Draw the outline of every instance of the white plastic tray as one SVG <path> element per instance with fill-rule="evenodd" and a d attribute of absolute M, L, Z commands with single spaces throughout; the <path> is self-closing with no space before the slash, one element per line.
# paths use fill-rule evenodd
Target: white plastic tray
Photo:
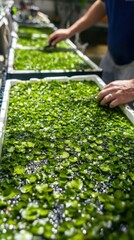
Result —
<path fill-rule="evenodd" d="M 14 79 L 12 80 L 7 80 L 6 82 L 4 94 L 3 99 L 0 116 L 0 157 L 1 155 L 2 147 L 6 125 L 7 116 L 9 101 L 10 90 L 11 86 L 12 86 L 18 83 L 19 82 L 24 83 L 27 81 L 16 80 L 18 79 Z M 106 84 L 105 84 L 101 78 L 96 75 L 79 75 L 81 76 L 65 77 L 47 77 L 42 80 L 47 81 L 53 81 L 51 80 L 60 81 L 81 81 L 86 81 L 84 80 L 90 81 L 94 81 L 100 89 L 104 88 Z M 134 124 L 134 111 L 127 105 L 120 105 L 121 110 L 122 110 L 129 120 Z M 36 78 L 32 78 L 28 81 L 34 82 L 32 81 L 37 82 L 41 80 Z"/>
<path fill-rule="evenodd" d="M 13 39 L 12 37 L 12 44 L 10 50 L 9 48 L 9 52 L 7 62 L 7 75 L 9 76 L 8 79 L 15 78 L 21 79 L 21 77 L 17 77 L 22 75 L 26 76 L 25 77 L 26 80 L 29 73 L 31 77 L 43 78 L 48 76 L 53 76 L 56 74 L 64 76 L 68 75 L 69 77 L 71 76 L 78 75 L 82 75 L 87 74 L 85 75 L 92 74 L 96 74 L 99 76 L 103 75 L 102 74 L 102 69 L 97 65 L 88 57 L 79 50 L 77 48 L 75 44 L 69 39 L 66 40 L 66 41 L 71 47 L 72 48 L 76 49 L 76 54 L 83 59 L 84 62 L 88 64 L 91 69 L 79 70 L 74 69 L 70 70 L 62 70 L 64 69 L 58 70 L 54 69 L 50 70 L 45 69 L 40 71 L 34 70 L 28 70 L 24 69 L 20 70 L 15 70 L 14 67 L 15 49 L 17 49 L 17 38 L 16 35 Z M 37 50 L 36 49 L 35 47 L 26 47 L 25 45 L 24 50 L 31 49 Z M 14 77 L 11 77 L 12 76 Z"/>

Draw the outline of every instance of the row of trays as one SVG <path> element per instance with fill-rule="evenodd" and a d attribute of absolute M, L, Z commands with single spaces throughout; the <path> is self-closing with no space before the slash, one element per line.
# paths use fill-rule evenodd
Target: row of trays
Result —
<path fill-rule="evenodd" d="M 134 128 L 134 111 L 126 105 L 111 109 L 107 106 L 102 107 L 96 99 L 97 93 L 106 85 L 100 77 L 102 70 L 83 54 L 68 40 L 59 47 L 71 47 L 77 50 L 68 53 L 73 57 L 82 59 L 88 68 L 84 69 L 52 69 L 36 69 L 28 64 L 32 61 L 27 59 L 31 54 L 34 61 L 39 62 L 39 55 L 43 54 L 42 63 L 48 65 L 48 58 L 46 61 L 44 56 L 49 55 L 49 63 L 58 57 L 59 52 L 46 53 L 42 50 L 46 33 L 39 33 L 41 29 L 36 33 L 27 26 L 29 32 L 25 35 L 25 27 L 20 28 L 12 39 L 12 46 L 9 51 L 7 73 L 4 77 L 4 83 L 3 98 L 0 116 L 0 154 L 1 164 L 0 173 L 1 177 L 0 224 L 1 238 L 6 239 L 63 239 L 71 240 L 82 239 L 134 239 L 133 208 L 134 202 L 132 198 L 134 176 L 133 172 L 134 140 L 133 136 Z M 69 57 L 66 52 L 61 64 L 62 68 Z M 19 66 L 27 66 L 28 70 L 22 68 Z M 29 36 L 33 37 L 28 45 Z"/>

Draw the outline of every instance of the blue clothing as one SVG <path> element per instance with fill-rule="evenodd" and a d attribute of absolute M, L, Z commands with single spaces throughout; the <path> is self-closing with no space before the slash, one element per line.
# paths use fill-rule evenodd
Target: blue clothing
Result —
<path fill-rule="evenodd" d="M 108 30 L 108 47 L 112 57 L 116 64 L 121 65 L 128 64 L 133 61 L 134 61 L 134 0 L 102 0 L 104 1 L 106 5 L 106 9 L 108 17 L 108 25 L 109 23 Z"/>

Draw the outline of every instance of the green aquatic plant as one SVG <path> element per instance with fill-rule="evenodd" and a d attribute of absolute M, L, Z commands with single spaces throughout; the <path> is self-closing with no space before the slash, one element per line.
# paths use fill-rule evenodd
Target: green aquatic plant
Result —
<path fill-rule="evenodd" d="M 134 239 L 134 170 L 134 127 L 129 121 L 119 108 L 111 109 L 107 106 L 101 107 L 96 99 L 99 89 L 94 82 L 76 82 L 72 81 L 68 82 L 57 82 L 59 81 L 46 82 L 40 81 L 39 83 L 23 82 L 11 87 L 10 98 L 5 135 L 1 160 L 0 175 L 0 239 L 26 239 L 85 240 L 93 240 Z"/>
<path fill-rule="evenodd" d="M 47 34 L 47 35 L 51 34 L 54 30 L 54 28 L 50 26 L 38 27 L 23 26 L 19 26 L 18 31 L 18 35 L 21 36 L 28 35 L 29 33 L 29 36 L 33 34 Z"/>
<path fill-rule="evenodd" d="M 48 36 L 55 30 L 51 27 L 45 27 L 41 28 L 33 27 L 24 27 L 20 26 L 18 32 L 18 37 L 17 44 L 24 46 L 22 47 L 26 46 L 38 48 L 41 48 L 47 45 L 48 45 Z M 59 47 L 70 47 L 70 45 L 68 41 L 62 41 L 56 45 Z"/>
<path fill-rule="evenodd" d="M 17 47 L 15 50 L 14 65 L 14 69 L 17 70 L 33 70 L 37 72 L 39 71 L 46 70 L 50 71 L 51 70 L 61 70 L 65 71 L 67 70 L 82 71 L 88 69 L 88 70 L 92 70 L 92 68 L 89 63 L 88 63 L 81 57 L 76 52 L 64 51 L 48 51 L 44 50 L 44 47 L 48 45 L 48 38 L 49 34 L 53 32 L 53 29 L 48 27 L 46 28 L 40 28 L 20 27 L 18 33 Z M 72 48 L 71 44 L 67 41 L 63 41 L 59 43 L 58 42 L 57 47 L 66 48 Z M 28 47 L 29 49 L 26 48 Z"/>
<path fill-rule="evenodd" d="M 91 70 L 92 68 L 85 60 L 76 53 L 74 52 L 63 52 L 65 51 L 57 52 L 48 52 L 41 50 L 28 50 L 17 49 L 15 50 L 14 65 L 14 69 L 17 70 L 33 70 L 37 71 L 48 70 L 64 70 L 64 71 L 68 70 L 81 71 L 86 69 L 90 69 Z"/>

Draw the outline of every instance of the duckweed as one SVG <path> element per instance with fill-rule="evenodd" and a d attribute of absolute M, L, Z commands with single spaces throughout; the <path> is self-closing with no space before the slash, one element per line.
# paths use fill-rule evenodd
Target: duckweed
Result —
<path fill-rule="evenodd" d="M 65 70 L 63 71 L 70 70 L 81 71 L 87 69 L 92 69 L 92 67 L 83 60 L 77 53 L 73 52 L 50 52 L 46 52 L 42 50 L 29 50 L 15 49 L 14 68 L 16 70 L 33 70 L 37 72 L 44 70 Z"/>
<path fill-rule="evenodd" d="M 26 46 L 38 48 L 41 48 L 47 45 L 48 45 L 48 36 L 55 30 L 51 27 L 45 27 L 41 28 L 33 27 L 25 27 L 20 26 L 18 30 L 18 39 L 17 44 L 19 44 L 23 46 L 23 47 Z M 63 41 L 59 43 L 58 42 L 57 46 L 62 47 L 70 47 L 69 43 L 67 41 Z"/>
<path fill-rule="evenodd" d="M 134 239 L 134 175 L 133 171 L 134 167 L 134 127 L 124 115 L 119 108 L 111 109 L 107 106 L 101 107 L 95 98 L 99 90 L 95 83 L 86 81 L 80 82 L 45 82 L 41 81 L 37 83 L 22 83 L 12 86 L 10 93 L 10 98 L 6 130 L 5 135 L 1 160 L 0 175 L 0 239 L 51 239 L 60 240 L 64 239 L 69 240 L 111 240 Z"/>

